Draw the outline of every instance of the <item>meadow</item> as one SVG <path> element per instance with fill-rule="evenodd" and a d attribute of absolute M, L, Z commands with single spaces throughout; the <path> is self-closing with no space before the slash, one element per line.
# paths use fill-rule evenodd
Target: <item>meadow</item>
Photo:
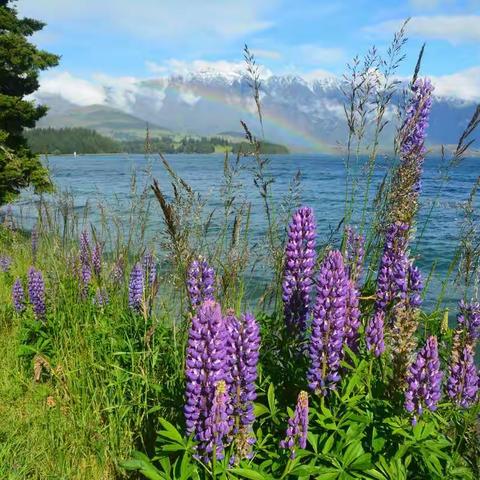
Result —
<path fill-rule="evenodd" d="M 421 306 L 427 276 L 417 268 L 410 246 L 425 226 L 416 221 L 423 188 L 421 182 L 432 90 L 429 80 L 419 77 L 421 56 L 405 97 L 395 144 L 395 162 L 380 183 L 372 180 L 387 108 L 398 87 L 395 77 L 404 39 L 400 31 L 383 59 L 375 49 L 362 61 L 355 59 L 346 78 L 345 211 L 330 242 L 318 243 L 317 230 L 323 213 L 301 204 L 301 181 L 294 176 L 279 203 L 273 201 L 268 159 L 261 153 L 259 140 L 243 124 L 252 155 L 246 161 L 239 155 L 226 154 L 218 216 L 208 209 L 204 199 L 162 159 L 170 180 L 168 189 L 149 176 L 143 185 L 132 177 L 129 221 L 120 221 L 102 204 L 94 205 L 101 220 L 92 224 L 87 212 L 74 209 L 69 194 L 60 192 L 54 201 L 38 198 L 35 228 L 27 232 L 8 207 L 3 208 L 0 232 L 0 339 L 3 356 L 0 368 L 0 477 L 11 479 L 111 479 L 122 478 L 183 479 L 472 479 L 479 478 L 479 382 L 475 351 L 480 333 L 478 218 L 475 208 L 478 180 L 465 202 L 452 278 L 462 292 L 456 313 L 450 319 L 443 308 Z M 243 160 L 248 162 L 251 179 L 261 200 L 266 225 L 262 237 L 252 242 L 249 198 L 238 197 L 238 176 Z M 443 154 L 448 168 L 455 168 L 467 153 L 480 118 L 479 108 L 453 150 Z M 270 271 L 270 283 L 253 304 L 245 293 L 248 278 L 257 263 Z M 257 68 L 247 49 L 246 59 L 261 123 Z M 153 240 L 145 235 L 151 216 L 160 214 L 163 226 Z M 361 161 L 361 181 L 352 174 L 351 163 Z"/>

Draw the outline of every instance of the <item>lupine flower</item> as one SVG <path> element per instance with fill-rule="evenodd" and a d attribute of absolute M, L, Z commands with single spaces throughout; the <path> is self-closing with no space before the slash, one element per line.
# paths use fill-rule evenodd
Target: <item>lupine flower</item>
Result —
<path fill-rule="evenodd" d="M 408 283 L 409 305 L 413 308 L 418 308 L 422 305 L 421 293 L 423 289 L 423 283 L 421 273 L 417 267 L 410 263 L 408 270 Z"/>
<path fill-rule="evenodd" d="M 352 279 L 348 279 L 347 287 L 346 306 L 345 329 L 344 333 L 345 341 L 349 348 L 354 351 L 357 349 L 358 339 L 358 331 L 360 324 L 359 292 L 359 291 Z"/>
<path fill-rule="evenodd" d="M 143 267 L 146 277 L 148 287 L 152 287 L 156 279 L 157 271 L 157 266 L 152 252 L 147 252 L 143 258 Z"/>
<path fill-rule="evenodd" d="M 418 79 L 412 87 L 413 95 L 407 107 L 404 123 L 400 131 L 400 163 L 394 174 L 388 200 L 389 207 L 388 215 L 390 222 L 401 221 L 411 225 L 418 208 L 418 198 L 421 187 L 421 178 L 426 150 L 424 145 L 432 101 L 433 86 L 428 79 Z"/>
<path fill-rule="evenodd" d="M 288 229 L 288 238 L 285 250 L 285 261 L 283 283 L 282 283 L 284 310 L 286 324 L 289 331 L 304 332 L 310 305 L 310 294 L 313 284 L 313 279 L 316 255 L 315 248 L 315 221 L 312 208 L 302 207 L 294 213 Z"/>
<path fill-rule="evenodd" d="M 353 282 L 358 283 L 362 273 L 363 263 L 365 252 L 364 246 L 365 244 L 365 237 L 362 235 L 357 233 L 352 227 L 348 226 L 346 229 L 346 266 L 348 271 L 349 277 Z"/>
<path fill-rule="evenodd" d="M 365 330 L 367 350 L 372 351 L 377 358 L 383 353 L 385 349 L 384 338 L 384 320 L 385 314 L 383 310 L 377 310 L 374 314 L 372 320 L 371 318 Z"/>
<path fill-rule="evenodd" d="M 216 385 L 212 404 L 209 415 L 205 420 L 205 428 L 199 437 L 200 441 L 204 442 L 203 449 L 206 454 L 215 456 L 217 460 L 224 458 L 224 445 L 225 437 L 230 433 L 229 416 L 229 401 L 227 385 L 224 380 L 219 380 Z"/>
<path fill-rule="evenodd" d="M 407 411 L 413 414 L 413 418 L 412 422 L 415 426 L 418 417 L 422 415 L 424 407 L 434 411 L 441 396 L 441 387 L 442 373 L 440 369 L 440 363 L 438 355 L 437 337 L 432 336 L 427 339 L 426 345 L 418 352 L 416 359 L 410 367 L 407 379 L 407 389 L 405 393 L 405 407 Z"/>
<path fill-rule="evenodd" d="M 458 322 L 461 327 L 465 329 L 465 331 L 469 338 L 472 342 L 476 341 L 480 335 L 480 303 L 474 302 L 467 304 L 462 300 L 459 305 L 460 313 L 458 317 Z"/>
<path fill-rule="evenodd" d="M 406 234 L 409 228 L 407 224 L 401 223 L 393 223 L 388 229 L 386 235 L 384 248 L 380 263 L 377 280 L 376 302 L 375 306 L 377 310 L 386 310 L 392 303 L 396 299 L 401 299 L 406 297 L 407 291 L 407 275 L 409 264 L 405 250 L 407 241 Z"/>
<path fill-rule="evenodd" d="M 28 287 L 29 299 L 33 309 L 36 318 L 41 319 L 45 316 L 46 311 L 45 300 L 45 286 L 43 278 L 42 273 L 34 268 L 35 267 L 30 267 L 28 274 Z"/>
<path fill-rule="evenodd" d="M 201 458 L 210 458 L 214 442 L 217 446 L 217 455 L 223 451 L 216 442 L 210 420 L 212 417 L 215 404 L 219 399 L 215 400 L 218 383 L 228 381 L 229 361 L 227 355 L 228 329 L 219 304 L 211 300 L 206 300 L 198 309 L 196 314 L 193 318 L 189 332 L 186 360 L 186 402 L 184 408 L 187 434 L 193 434 L 195 439 L 199 441 L 198 450 Z M 227 412 L 231 413 L 231 405 L 225 405 Z M 222 397 L 222 401 L 228 401 Z"/>
<path fill-rule="evenodd" d="M 249 430 L 255 419 L 253 411 L 253 402 L 256 398 L 255 383 L 257 376 L 257 365 L 259 356 L 260 338 L 259 327 L 254 316 L 247 312 L 239 321 L 231 312 L 225 319 L 228 331 L 228 356 L 230 360 L 230 374 L 228 379 L 230 384 L 230 396 L 232 401 L 233 411 L 233 416 L 238 419 L 238 423 L 234 428 L 247 427 Z M 236 429 L 233 433 L 237 433 Z"/>
<path fill-rule="evenodd" d="M 80 237 L 80 252 L 79 256 L 80 260 L 81 279 L 83 286 L 82 290 L 82 294 L 85 294 L 88 286 L 91 280 L 92 274 L 92 268 L 90 256 L 90 244 L 87 230 L 82 230 Z"/>
<path fill-rule="evenodd" d="M 473 346 L 469 344 L 462 346 L 460 342 L 459 351 L 454 351 L 450 370 L 450 374 L 447 383 L 447 394 L 454 402 L 464 408 L 466 408 L 473 404 L 476 400 L 479 388 L 479 377 L 476 370 Z"/>
<path fill-rule="evenodd" d="M 20 279 L 18 277 L 14 283 L 12 289 L 12 297 L 13 305 L 15 310 L 18 314 L 22 313 L 25 309 L 25 296 L 23 287 Z"/>
<path fill-rule="evenodd" d="M 205 300 L 214 300 L 214 291 L 215 273 L 213 268 L 209 266 L 205 260 L 194 260 L 192 263 L 188 271 L 187 278 L 187 288 L 192 308 L 196 308 Z"/>
<path fill-rule="evenodd" d="M 143 301 L 144 287 L 144 273 L 140 262 L 136 263 L 131 272 L 129 286 L 129 307 L 138 312 L 140 312 L 142 308 Z"/>
<path fill-rule="evenodd" d="M 280 442 L 280 447 L 291 451 L 290 456 L 291 459 L 295 458 L 295 447 L 306 448 L 308 429 L 308 416 L 309 412 L 308 401 L 308 395 L 306 391 L 301 391 L 298 396 L 297 402 L 293 417 L 288 420 L 288 425 L 285 439 Z"/>
<path fill-rule="evenodd" d="M 7 273 L 10 269 L 12 263 L 12 259 L 10 256 L 4 255 L 0 255 L 0 269 L 3 273 Z"/>
<path fill-rule="evenodd" d="M 99 307 L 103 307 L 107 305 L 108 305 L 109 301 L 108 292 L 103 288 L 97 288 L 95 296 L 93 300 L 94 304 L 98 305 Z"/>
<path fill-rule="evenodd" d="M 124 275 L 124 263 L 123 258 L 120 257 L 114 262 L 112 270 L 112 277 L 113 283 L 117 285 L 121 283 L 123 279 Z"/>
<path fill-rule="evenodd" d="M 348 283 L 348 278 L 344 266 L 342 254 L 338 251 L 330 251 L 322 263 L 317 280 L 317 297 L 313 312 L 312 331 L 309 348 L 310 366 L 308 372 L 308 380 L 310 388 L 314 391 L 323 395 L 327 394 L 328 389 L 334 389 L 336 384 L 340 379 L 340 363 L 342 356 L 345 324 L 346 320 L 346 306 Z"/>
<path fill-rule="evenodd" d="M 101 245 L 97 242 L 96 242 L 92 250 L 91 258 L 91 262 L 93 269 L 93 271 L 97 277 L 99 277 L 101 273 L 102 263 L 102 249 Z"/>
<path fill-rule="evenodd" d="M 31 243 L 32 257 L 34 262 L 36 261 L 36 257 L 38 248 L 38 227 L 36 226 L 32 229 L 31 234 Z"/>

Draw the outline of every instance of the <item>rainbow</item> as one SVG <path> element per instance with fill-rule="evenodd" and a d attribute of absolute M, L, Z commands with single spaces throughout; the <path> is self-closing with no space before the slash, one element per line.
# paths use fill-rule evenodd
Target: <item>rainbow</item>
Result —
<path fill-rule="evenodd" d="M 322 142 L 312 134 L 298 126 L 295 122 L 280 113 L 273 112 L 267 112 L 264 116 L 264 123 L 279 129 L 291 138 L 301 140 L 301 144 L 306 146 L 305 150 L 318 151 L 330 151 L 331 147 Z M 239 120 L 252 113 L 243 105 L 239 102 L 229 102 L 225 101 L 225 96 L 211 88 L 207 88 L 201 85 L 196 85 L 187 89 L 173 82 L 169 82 L 167 88 L 173 91 L 179 95 L 184 95 L 187 90 L 192 92 L 194 95 L 220 105 L 225 106 L 239 113 Z"/>

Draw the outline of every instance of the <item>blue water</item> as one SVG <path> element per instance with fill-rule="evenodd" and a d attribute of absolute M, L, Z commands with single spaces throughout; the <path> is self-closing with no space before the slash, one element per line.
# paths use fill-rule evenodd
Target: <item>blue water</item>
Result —
<path fill-rule="evenodd" d="M 435 266 L 426 299 L 427 305 L 433 305 L 458 245 L 461 216 L 460 204 L 466 200 L 475 181 L 480 172 L 480 158 L 467 159 L 450 171 L 448 184 L 439 180 L 440 159 L 431 157 L 426 160 L 423 180 L 419 226 L 421 232 L 424 220 L 431 213 L 431 217 L 423 234 L 412 246 L 425 277 Z M 121 216 L 126 214 L 131 197 L 130 186 L 132 172 L 136 172 L 139 186 L 148 182 L 147 168 L 151 168 L 151 173 L 167 191 L 170 184 L 168 175 L 160 161 L 153 157 L 147 159 L 142 155 L 86 155 L 77 157 L 67 156 L 50 157 L 48 161 L 53 179 L 59 190 L 69 190 L 73 195 L 76 207 L 82 208 L 88 200 L 93 206 L 99 199 Z M 268 171 L 274 179 L 273 192 L 276 198 L 287 192 L 290 181 L 297 171 L 301 170 L 301 202 L 314 208 L 321 242 L 328 238 L 332 230 L 336 228 L 344 213 L 345 171 L 343 158 L 329 155 L 313 154 L 272 155 Z M 221 208 L 218 193 L 223 183 L 223 155 L 179 155 L 169 155 L 168 160 L 177 173 L 206 199 L 208 207 Z M 249 168 L 253 160 L 245 159 L 240 179 L 242 186 L 237 195 L 252 202 L 251 230 L 254 240 L 260 239 L 265 231 L 265 217 L 262 207 L 262 201 L 254 185 Z M 28 196 L 17 203 L 27 221 L 35 214 Z M 148 227 L 150 234 L 161 229 L 161 215 L 155 204 L 155 213 L 149 220 Z M 461 293 L 450 283 L 447 289 L 446 304 L 453 307 Z M 381 160 L 373 178 L 373 186 L 378 185 L 384 175 L 388 161 Z M 478 198 L 475 203 L 477 219 L 479 203 Z M 360 169 L 358 173 L 363 182 L 365 176 Z M 358 205 L 356 212 L 357 218 L 362 205 Z"/>

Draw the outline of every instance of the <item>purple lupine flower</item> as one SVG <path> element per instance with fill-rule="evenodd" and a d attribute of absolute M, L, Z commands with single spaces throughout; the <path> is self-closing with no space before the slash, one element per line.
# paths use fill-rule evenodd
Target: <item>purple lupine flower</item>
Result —
<path fill-rule="evenodd" d="M 310 388 L 317 393 L 326 395 L 329 389 L 334 389 L 336 384 L 340 379 L 339 372 L 343 349 L 344 332 L 346 319 L 346 307 L 348 283 L 348 277 L 344 266 L 342 254 L 338 251 L 330 251 L 322 263 L 316 284 L 317 297 L 313 311 L 312 332 L 309 347 L 310 366 L 308 372 L 308 380 Z"/>
<path fill-rule="evenodd" d="M 152 287 L 155 282 L 157 274 L 157 265 L 154 257 L 152 252 L 147 252 L 143 258 L 143 267 L 146 277 L 148 287 Z"/>
<path fill-rule="evenodd" d="M 462 300 L 459 304 L 460 315 L 458 317 L 458 325 L 464 329 L 471 342 L 475 342 L 480 336 L 480 303 L 476 302 L 472 302 L 468 304 Z"/>
<path fill-rule="evenodd" d="M 422 303 L 421 293 L 423 289 L 423 283 L 421 273 L 419 269 L 411 262 L 408 268 L 408 292 L 409 296 L 408 300 L 409 304 L 412 308 L 419 308 Z"/>
<path fill-rule="evenodd" d="M 28 287 L 29 299 L 33 309 L 35 315 L 37 319 L 43 319 L 45 315 L 46 311 L 45 298 L 45 286 L 43 278 L 41 271 L 37 270 L 33 267 L 30 267 L 28 274 Z"/>
<path fill-rule="evenodd" d="M 85 295 L 86 291 L 91 280 L 92 274 L 92 268 L 90 256 L 90 243 L 88 233 L 86 230 L 82 230 L 80 237 L 80 254 L 79 252 L 80 265 L 81 279 L 83 287 L 82 288 L 82 294 Z"/>
<path fill-rule="evenodd" d="M 358 346 L 358 331 L 360 324 L 360 317 L 359 298 L 360 296 L 358 288 L 352 279 L 348 279 L 347 287 L 346 306 L 345 329 L 344 331 L 345 341 L 347 345 L 351 350 L 355 351 Z"/>
<path fill-rule="evenodd" d="M 192 308 L 197 308 L 200 304 L 206 300 L 214 300 L 214 291 L 215 273 L 213 268 L 204 260 L 199 259 L 192 262 L 187 274 L 187 288 Z"/>
<path fill-rule="evenodd" d="M 383 353 L 385 349 L 384 338 L 384 322 L 385 314 L 383 310 L 377 310 L 368 324 L 365 332 L 367 349 L 373 353 L 377 358 Z"/>
<path fill-rule="evenodd" d="M 353 282 L 358 283 L 362 273 L 363 263 L 365 252 L 365 237 L 362 235 L 357 233 L 353 227 L 347 225 L 346 230 L 346 266 L 348 271 L 349 277 Z"/>
<path fill-rule="evenodd" d="M 400 150 L 402 156 L 421 155 L 425 155 L 425 146 L 424 146 L 432 102 L 432 95 L 434 88 L 429 79 L 417 79 L 412 86 L 413 95 L 406 109 L 406 114 L 402 129 L 403 135 Z"/>
<path fill-rule="evenodd" d="M 288 425 L 285 439 L 280 442 L 280 447 L 286 449 L 290 450 L 290 458 L 295 459 L 295 450 L 296 446 L 305 449 L 306 448 L 308 429 L 308 417 L 309 413 L 308 398 L 307 392 L 301 391 L 298 396 L 297 402 L 293 417 L 288 420 Z"/>
<path fill-rule="evenodd" d="M 95 242 L 95 244 L 92 250 L 91 257 L 91 262 L 93 269 L 94 274 L 98 277 L 100 277 L 102 265 L 102 247 L 99 242 Z"/>
<path fill-rule="evenodd" d="M 473 404 L 476 400 L 479 389 L 479 377 L 476 369 L 473 346 L 470 343 L 463 346 L 461 342 L 459 345 L 459 351 L 453 353 L 452 358 L 452 362 L 446 387 L 448 396 L 459 406 L 466 408 Z"/>
<path fill-rule="evenodd" d="M 218 461 L 224 457 L 225 438 L 229 433 L 231 428 L 229 422 L 229 399 L 227 385 L 223 379 L 217 382 L 211 408 L 208 416 L 205 420 L 205 428 L 200 436 L 199 440 L 206 443 L 202 448 L 206 454 L 213 457 L 215 449 L 215 457 Z"/>
<path fill-rule="evenodd" d="M 409 369 L 407 380 L 407 389 L 405 393 L 405 407 L 408 412 L 413 414 L 413 418 L 412 422 L 415 426 L 418 417 L 422 415 L 424 407 L 434 411 L 441 396 L 441 382 L 443 374 L 440 369 L 440 363 L 438 355 L 437 337 L 432 336 L 427 339 L 426 345 L 418 352 L 416 359 Z"/>
<path fill-rule="evenodd" d="M 129 307 L 137 312 L 141 312 L 143 303 L 144 287 L 144 274 L 141 263 L 137 262 L 134 266 L 131 272 L 129 284 Z"/>
<path fill-rule="evenodd" d="M 260 338 L 259 326 L 254 316 L 247 312 L 239 321 L 231 312 L 225 318 L 228 331 L 228 356 L 230 360 L 230 374 L 228 380 L 230 387 L 230 394 L 233 410 L 232 415 L 238 419 L 238 423 L 234 430 L 235 434 L 240 427 L 247 427 L 244 430 L 250 429 L 255 419 L 253 408 L 253 402 L 256 398 L 255 384 L 257 377 L 257 365 L 259 356 Z"/>
<path fill-rule="evenodd" d="M 407 224 L 398 222 L 391 225 L 388 229 L 386 235 L 384 248 L 380 263 L 377 280 L 376 302 L 375 306 L 377 310 L 386 310 L 395 299 L 401 299 L 406 298 L 408 287 L 407 274 L 409 265 L 407 256 L 405 251 L 407 242 L 406 233 L 409 228 Z"/>
<path fill-rule="evenodd" d="M 301 207 L 294 214 L 288 229 L 288 238 L 285 250 L 285 261 L 283 281 L 282 285 L 285 321 L 287 328 L 290 332 L 305 332 L 310 305 L 310 294 L 313 284 L 314 269 L 316 258 L 315 243 L 316 231 L 314 214 L 312 209 L 308 207 Z"/>
<path fill-rule="evenodd" d="M 114 284 L 117 285 L 121 283 L 122 283 L 124 276 L 124 262 L 123 258 L 119 257 L 114 263 L 112 269 L 112 279 Z"/>
<path fill-rule="evenodd" d="M 25 309 L 25 295 L 21 280 L 17 278 L 14 283 L 12 289 L 12 297 L 13 305 L 15 310 L 18 314 L 22 313 Z"/>
<path fill-rule="evenodd" d="M 34 226 L 31 232 L 31 244 L 32 258 L 35 263 L 36 260 L 37 253 L 38 247 L 38 227 Z"/>
<path fill-rule="evenodd" d="M 0 255 L 0 269 L 3 273 L 7 273 L 10 269 L 12 263 L 12 259 L 10 256 L 6 255 Z"/>
<path fill-rule="evenodd" d="M 95 296 L 93 300 L 93 303 L 98 306 L 101 307 L 108 305 L 109 301 L 108 292 L 103 288 L 97 288 Z"/>
<path fill-rule="evenodd" d="M 227 382 L 229 378 L 228 340 L 229 332 L 219 304 L 212 300 L 206 300 L 198 309 L 196 314 L 192 319 L 188 341 L 186 359 L 186 400 L 184 408 L 187 434 L 193 434 L 195 440 L 199 441 L 198 450 L 199 456 L 204 459 L 210 458 L 215 440 L 214 434 L 208 419 L 212 417 L 217 386 L 219 382 Z M 232 406 L 225 405 L 227 412 Z"/>

